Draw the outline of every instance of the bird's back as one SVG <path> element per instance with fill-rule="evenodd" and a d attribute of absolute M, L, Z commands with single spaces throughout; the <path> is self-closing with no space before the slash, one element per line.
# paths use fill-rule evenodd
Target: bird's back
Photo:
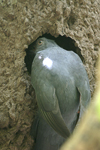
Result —
<path fill-rule="evenodd" d="M 80 98 L 80 94 L 78 88 L 78 87 L 81 88 L 81 91 L 86 89 L 83 88 L 86 88 L 88 95 L 90 94 L 89 91 L 90 90 L 89 85 L 88 78 L 84 67 L 81 60 L 80 59 L 75 53 L 71 51 L 67 51 L 63 49 L 58 46 L 54 46 L 56 47 L 51 47 L 41 51 L 37 52 L 32 65 L 32 72 L 31 76 L 32 84 L 35 89 L 36 93 L 37 96 L 38 94 L 38 92 L 46 92 L 44 91 L 43 90 L 43 85 L 53 86 L 55 90 L 55 93 L 57 97 L 59 105 L 60 110 L 65 122 L 67 126 L 70 129 L 71 133 L 76 124 L 77 118 L 77 113 L 79 108 Z M 39 130 L 43 130 L 42 129 L 45 123 L 41 122 L 41 125 L 39 126 Z M 37 135 L 37 138 L 41 139 L 39 135 Z M 53 130 L 52 130 L 51 135 L 52 137 L 53 133 Z M 87 97 L 87 101 L 91 97 Z M 86 81 L 86 86 L 84 86 L 84 85 Z M 57 132 L 56 134 L 55 138 L 57 136 Z M 62 141 L 62 138 L 59 140 Z M 50 131 L 51 129 L 47 129 Z M 49 127 L 50 126 L 46 127 L 49 128 Z M 41 136 L 43 134 L 42 132 Z"/>

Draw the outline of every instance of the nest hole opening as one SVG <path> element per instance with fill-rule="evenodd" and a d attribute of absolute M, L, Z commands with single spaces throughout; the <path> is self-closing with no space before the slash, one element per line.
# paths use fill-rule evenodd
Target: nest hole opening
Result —
<path fill-rule="evenodd" d="M 77 55 L 78 53 L 78 55 L 81 59 L 84 64 L 84 58 L 81 53 L 81 49 L 78 47 L 76 41 L 69 37 L 64 36 L 66 35 L 62 36 L 60 35 L 56 38 L 50 34 L 47 34 L 47 33 L 37 38 L 45 37 L 49 39 L 51 39 L 55 41 L 59 46 L 68 51 L 72 51 L 76 53 Z M 31 68 L 33 60 L 35 56 L 35 52 L 34 54 L 33 49 L 34 44 L 36 41 L 35 39 L 35 41 L 31 43 L 25 51 L 26 51 L 26 55 L 24 61 L 26 65 L 26 67 L 29 73 L 31 73 Z"/>

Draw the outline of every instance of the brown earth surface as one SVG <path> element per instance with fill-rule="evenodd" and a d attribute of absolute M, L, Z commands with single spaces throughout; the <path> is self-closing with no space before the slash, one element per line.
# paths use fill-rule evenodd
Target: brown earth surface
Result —
<path fill-rule="evenodd" d="M 96 86 L 95 81 L 96 70 L 95 68 L 98 56 L 98 52 L 100 47 L 100 0 L 62 0 L 48 0 L 13 0 L 5 0 L 0 2 L 0 150 L 30 150 L 33 144 L 33 141 L 30 136 L 30 130 L 33 119 L 36 111 L 36 107 L 35 94 L 30 82 L 30 77 L 25 66 L 24 59 L 25 55 L 25 49 L 40 36 L 44 35 L 46 33 L 51 35 L 55 38 L 59 36 L 65 36 L 65 38 L 70 37 L 74 42 L 75 47 L 80 50 L 81 54 L 84 59 L 84 64 L 88 74 L 91 88 L 92 95 Z"/>

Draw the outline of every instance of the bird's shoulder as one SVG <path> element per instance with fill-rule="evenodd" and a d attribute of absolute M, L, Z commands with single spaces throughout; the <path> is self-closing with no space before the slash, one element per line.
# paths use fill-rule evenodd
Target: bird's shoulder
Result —
<path fill-rule="evenodd" d="M 77 75 L 77 71 L 79 71 L 80 70 L 82 74 L 84 71 L 84 67 L 82 62 L 78 55 L 73 52 L 74 51 L 68 51 L 64 49 L 59 47 L 60 46 L 54 46 L 56 47 L 51 47 L 47 48 L 44 50 L 37 52 L 37 53 L 33 61 L 32 68 L 34 68 L 35 72 L 40 72 L 44 74 L 45 73 L 46 75 L 46 73 L 50 75 L 56 75 L 60 73 L 60 75 L 66 74 L 69 75 L 67 74 L 72 74 L 76 72 Z"/>

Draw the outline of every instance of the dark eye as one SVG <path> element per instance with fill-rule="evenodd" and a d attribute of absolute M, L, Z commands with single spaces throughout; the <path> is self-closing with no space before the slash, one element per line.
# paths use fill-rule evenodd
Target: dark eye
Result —
<path fill-rule="evenodd" d="M 38 43 L 38 45 L 42 45 L 43 41 L 41 40 L 39 40 Z"/>

